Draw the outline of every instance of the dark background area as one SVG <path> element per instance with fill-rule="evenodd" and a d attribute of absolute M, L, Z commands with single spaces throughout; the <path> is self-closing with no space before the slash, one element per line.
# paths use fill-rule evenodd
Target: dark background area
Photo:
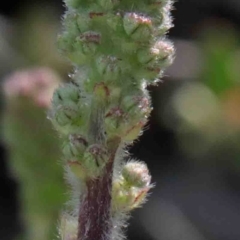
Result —
<path fill-rule="evenodd" d="M 159 108 L 163 109 L 162 105 L 167 101 L 165 96 L 175 91 L 182 83 L 191 80 L 183 78 L 175 80 L 175 76 L 183 69 L 175 65 L 167 72 L 163 83 L 160 83 L 158 87 L 149 87 L 153 100 L 154 108 L 147 129 L 130 150 L 131 154 L 147 163 L 156 186 L 153 190 L 148 202 L 142 209 L 136 210 L 130 220 L 130 225 L 127 231 L 128 239 L 133 240 L 209 240 L 240 240 L 240 171 L 230 168 L 218 163 L 218 159 L 231 160 L 233 150 L 228 146 L 219 148 L 212 154 L 188 155 L 182 151 L 176 131 L 168 127 L 159 116 Z M 198 42 L 201 29 L 213 21 L 220 25 L 224 23 L 231 24 L 239 36 L 240 22 L 240 0 L 227 1 L 215 0 L 179 0 L 174 5 L 173 17 L 175 27 L 170 31 L 169 38 L 175 41 L 179 40 Z M 8 154 L 3 143 L 0 148 L 1 160 L 0 187 L 1 191 L 0 198 L 0 239 L 4 240 L 13 239 L 14 234 L 21 229 L 18 208 L 18 193 L 19 183 L 9 175 L 9 170 L 7 166 Z M 32 4 L 38 1 L 22 1 L 3 1 L 0 8 L 0 14 L 14 22 L 18 21 L 19 12 L 25 6 Z M 64 8 L 62 2 L 55 0 L 47 0 L 38 2 L 43 9 L 48 9 L 50 5 L 56 8 L 60 18 Z M 177 50 L 176 64 L 189 53 L 181 50 Z M 199 148 L 198 141 L 190 146 Z M 4 73 L 14 70 L 9 67 Z M 191 142 L 191 134 L 187 138 Z M 198 162 L 208 162 L 204 164 Z"/>

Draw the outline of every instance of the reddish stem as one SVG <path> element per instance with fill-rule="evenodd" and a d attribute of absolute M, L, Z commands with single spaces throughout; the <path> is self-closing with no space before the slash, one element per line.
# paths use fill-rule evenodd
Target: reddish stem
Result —
<path fill-rule="evenodd" d="M 116 152 L 116 148 L 111 155 L 109 161 L 105 167 L 103 175 L 99 178 L 93 179 L 87 181 L 87 191 L 86 195 L 81 203 L 79 212 L 78 225 L 78 233 L 77 240 L 110 240 L 111 236 L 111 215 L 110 217 L 111 199 L 112 180 L 113 172 L 113 164 Z"/>

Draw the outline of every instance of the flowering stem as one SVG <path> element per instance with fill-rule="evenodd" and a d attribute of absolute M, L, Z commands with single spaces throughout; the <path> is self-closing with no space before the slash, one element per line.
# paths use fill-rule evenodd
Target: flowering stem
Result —
<path fill-rule="evenodd" d="M 62 240 L 121 240 L 123 236 L 121 229 L 124 225 L 130 210 L 140 206 L 145 201 L 148 191 L 152 186 L 150 182 L 151 178 L 146 165 L 142 162 L 132 161 L 125 162 L 126 153 L 122 147 L 131 144 L 142 132 L 143 127 L 146 123 L 152 109 L 149 95 L 146 88 L 147 84 L 156 84 L 162 76 L 164 69 L 173 62 L 174 48 L 171 42 L 165 40 L 165 34 L 172 25 L 170 11 L 172 4 L 171 0 L 65 0 L 67 10 L 63 20 L 64 29 L 58 40 L 59 47 L 64 55 L 74 64 L 75 68 L 71 83 L 66 84 L 55 91 L 52 102 L 53 106 L 49 116 L 55 127 L 60 133 L 64 141 L 63 150 L 66 168 L 66 177 L 72 187 L 73 199 L 71 206 L 70 213 L 63 215 L 60 230 Z M 75 198 L 79 193 L 81 201 L 76 203 Z"/>

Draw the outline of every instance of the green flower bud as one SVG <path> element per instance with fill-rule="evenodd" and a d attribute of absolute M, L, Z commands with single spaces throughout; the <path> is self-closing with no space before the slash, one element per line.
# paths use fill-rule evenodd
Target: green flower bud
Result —
<path fill-rule="evenodd" d="M 118 87 L 114 86 L 110 88 L 110 96 L 112 102 L 113 100 L 113 102 L 119 99 L 122 91 L 121 87 Z"/>
<path fill-rule="evenodd" d="M 137 189 L 139 188 L 133 188 L 131 193 L 134 199 L 129 210 L 131 210 L 138 207 L 142 207 L 141 206 L 146 200 L 147 195 L 149 190 L 150 190 L 152 186 L 144 188 Z"/>
<path fill-rule="evenodd" d="M 113 80 L 119 78 L 119 77 L 121 73 L 120 60 L 113 56 L 100 56 L 96 61 L 96 66 L 99 73 L 100 74 L 104 77 L 104 80 Z"/>
<path fill-rule="evenodd" d="M 122 108 L 118 107 L 111 107 L 107 112 L 105 116 L 105 128 L 106 132 L 109 137 L 113 136 L 117 136 L 121 137 L 124 141 L 129 142 L 134 141 L 141 132 L 142 128 L 147 120 L 149 114 L 151 109 L 149 106 L 149 102 L 147 96 L 139 99 L 135 96 L 136 97 L 124 97 L 122 104 Z"/>
<path fill-rule="evenodd" d="M 88 14 L 84 12 L 80 12 L 77 17 L 77 22 L 76 20 L 78 28 L 79 29 L 81 33 L 88 31 L 90 28 L 90 13 Z"/>
<path fill-rule="evenodd" d="M 149 186 L 151 179 L 151 175 L 150 177 L 148 169 L 145 163 L 139 162 L 130 161 L 125 164 L 122 170 L 122 176 L 129 186 L 135 186 L 133 187 L 143 188 Z"/>
<path fill-rule="evenodd" d="M 109 158 L 107 150 L 104 146 L 97 144 L 92 144 L 94 145 L 90 145 L 86 150 L 83 157 L 84 164 L 84 168 L 86 168 L 86 171 L 88 175 L 90 178 L 94 178 L 98 177 L 101 173 L 102 170 L 106 164 Z"/>
<path fill-rule="evenodd" d="M 80 90 L 76 85 L 72 84 L 64 84 L 64 85 L 56 89 L 54 92 L 52 101 L 55 106 L 57 106 L 59 105 L 70 101 L 71 102 L 77 103 L 79 101 L 80 95 Z"/>
<path fill-rule="evenodd" d="M 79 35 L 80 31 L 79 32 L 79 28 L 77 24 L 78 14 L 76 12 L 70 11 L 72 12 L 68 12 L 64 15 L 63 22 L 64 29 L 67 29 L 69 35 L 74 36 L 75 36 Z"/>
<path fill-rule="evenodd" d="M 88 143 L 84 137 L 79 134 L 70 134 L 69 138 L 70 142 L 79 152 L 80 153 L 82 154 L 85 150 L 88 145 Z"/>
<path fill-rule="evenodd" d="M 108 14 L 107 21 L 106 19 L 107 23 L 107 24 L 112 30 L 117 31 L 119 28 L 119 30 L 122 29 L 123 24 L 122 22 L 122 18 L 120 14 L 121 13 L 118 13 L 114 14 Z"/>
<path fill-rule="evenodd" d="M 73 46 L 72 44 L 73 40 L 71 36 L 66 32 L 64 32 L 64 33 L 58 36 L 57 41 L 58 48 L 64 53 L 71 53 L 73 50 Z"/>
<path fill-rule="evenodd" d="M 99 44 L 100 44 L 101 36 L 100 34 L 92 31 L 89 31 L 82 33 L 80 36 L 75 39 L 74 48 L 77 51 L 81 54 L 86 55 L 86 56 L 91 55 L 95 53 Z"/>
<path fill-rule="evenodd" d="M 97 0 L 97 2 L 103 9 L 107 11 L 112 9 L 117 6 L 120 1 L 121 0 Z"/>
<path fill-rule="evenodd" d="M 124 112 L 118 107 L 111 107 L 109 111 L 108 109 L 106 116 L 105 114 L 105 127 L 107 134 L 110 138 L 111 135 L 119 136 L 119 135 L 121 132 L 121 125 L 125 124 L 124 123 Z"/>
<path fill-rule="evenodd" d="M 122 133 L 122 137 L 123 141 L 131 143 L 129 142 L 131 142 L 138 138 L 138 136 L 142 133 L 142 129 L 145 124 L 147 120 L 147 119 L 143 120 L 142 120 L 138 122 L 138 123 L 133 126 L 132 126 L 126 130 L 126 131 Z"/>
<path fill-rule="evenodd" d="M 95 98 L 101 100 L 106 101 L 109 97 L 110 94 L 109 89 L 104 82 L 99 82 L 101 83 L 97 83 L 94 88 L 94 94 Z"/>
<path fill-rule="evenodd" d="M 115 40 L 116 44 L 117 45 L 121 44 L 121 48 L 123 52 L 123 53 L 128 54 L 135 54 L 135 53 L 139 48 L 139 42 L 134 42 L 128 39 L 121 38 L 121 39 L 122 40 L 118 39 Z"/>
<path fill-rule="evenodd" d="M 78 161 L 73 161 L 69 160 L 68 162 L 67 160 L 67 164 L 69 168 L 74 174 L 77 177 L 83 180 L 84 179 L 86 179 L 87 175 L 86 169 L 83 167 L 82 163 L 81 163 Z"/>
<path fill-rule="evenodd" d="M 152 23 L 151 19 L 142 15 L 135 13 L 126 13 L 124 16 L 123 21 L 123 25 L 126 33 L 134 39 L 139 41 L 143 41 L 148 40 L 151 35 L 152 31 Z"/>
<path fill-rule="evenodd" d="M 116 212 L 125 212 L 129 211 L 134 200 L 134 196 L 131 195 L 131 192 L 127 191 L 123 189 L 116 192 L 113 192 L 112 197 L 112 210 Z"/>
<path fill-rule="evenodd" d="M 113 180 L 112 193 L 112 211 L 117 212 L 127 211 L 133 202 L 134 201 L 134 197 L 130 195 L 130 188 L 126 188 L 122 180 L 115 180 L 114 182 Z"/>
<path fill-rule="evenodd" d="M 70 124 L 72 124 L 77 118 L 79 116 L 78 111 L 77 105 L 73 103 L 70 102 L 63 105 L 58 106 L 54 115 L 55 120 L 60 126 L 64 126 Z"/>
<path fill-rule="evenodd" d="M 133 187 L 129 187 L 129 185 L 126 185 L 122 179 L 118 179 L 118 180 L 113 181 L 112 194 L 112 205 L 111 207 L 113 212 L 127 212 L 131 210 L 140 206 L 146 199 L 147 194 L 149 190 L 152 186 L 150 186 L 142 188 Z"/>
<path fill-rule="evenodd" d="M 65 3 L 67 7 L 72 8 L 77 8 L 81 5 L 82 1 L 80 0 L 64 0 Z"/>
<path fill-rule="evenodd" d="M 63 150 L 64 155 L 69 159 L 75 159 L 80 157 L 83 156 L 84 152 L 87 147 L 88 144 L 86 140 L 79 134 L 70 134 L 69 137 L 69 141 L 67 141 L 64 143 Z"/>
<path fill-rule="evenodd" d="M 79 152 L 78 150 L 74 145 L 67 141 L 67 142 L 64 143 L 63 146 L 62 150 L 65 157 L 67 157 L 69 159 L 77 159 L 75 158 L 79 157 Z"/>
<path fill-rule="evenodd" d="M 139 93 L 139 96 L 138 94 L 134 95 L 128 95 L 123 98 L 121 104 L 123 111 L 127 113 L 131 119 L 134 119 L 134 117 L 137 117 L 137 119 L 142 118 L 142 116 L 147 117 L 150 113 L 152 109 L 150 106 L 150 99 L 148 95 L 143 95 L 143 93 Z"/>

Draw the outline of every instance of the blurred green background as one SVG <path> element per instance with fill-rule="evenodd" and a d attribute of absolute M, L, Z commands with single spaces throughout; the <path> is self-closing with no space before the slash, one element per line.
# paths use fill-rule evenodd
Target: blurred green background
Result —
<path fill-rule="evenodd" d="M 149 86 L 154 108 L 145 132 L 130 150 L 133 156 L 147 162 L 156 184 L 147 204 L 141 209 L 134 212 L 127 233 L 129 240 L 240 240 L 240 219 L 240 1 L 236 0 L 223 1 L 219 0 L 180 0 L 174 4 L 173 14 L 175 27 L 170 31 L 169 36 L 176 46 L 176 58 L 174 63 L 166 72 L 163 80 L 158 87 Z M 0 7 L 0 38 L 1 114 L 0 130 L 2 171 L 0 184 L 2 191 L 0 195 L 0 239 L 45 240 L 58 238 L 56 229 L 59 214 L 67 197 L 67 188 L 64 183 L 60 149 L 61 143 L 46 117 L 52 91 L 57 86 L 68 79 L 68 75 L 72 70 L 68 62 L 58 53 L 55 43 L 57 35 L 61 30 L 61 15 L 64 9 L 62 1 L 15 1 Z"/>

